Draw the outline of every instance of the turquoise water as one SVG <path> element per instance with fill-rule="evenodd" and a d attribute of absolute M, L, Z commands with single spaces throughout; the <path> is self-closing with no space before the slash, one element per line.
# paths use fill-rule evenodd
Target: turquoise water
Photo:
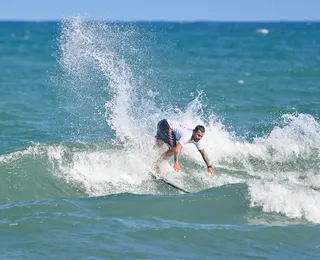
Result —
<path fill-rule="evenodd" d="M 89 22 L 77 17 L 61 22 L 39 23 L 1 22 L 0 31 L 0 143 L 0 254 L 2 259 L 118 259 L 317 259 L 320 255 L 319 225 L 320 221 L 320 127 L 319 123 L 320 91 L 320 23 L 171 23 L 161 22 L 127 23 Z M 173 118 L 183 121 L 191 127 L 197 124 L 206 125 L 206 151 L 215 170 L 215 177 L 209 176 L 200 155 L 193 146 L 185 146 L 181 157 L 182 173 L 172 173 L 172 160 L 162 165 L 168 177 L 192 193 L 185 195 L 150 176 L 151 166 L 164 150 L 153 150 L 156 123 L 163 118 Z"/>

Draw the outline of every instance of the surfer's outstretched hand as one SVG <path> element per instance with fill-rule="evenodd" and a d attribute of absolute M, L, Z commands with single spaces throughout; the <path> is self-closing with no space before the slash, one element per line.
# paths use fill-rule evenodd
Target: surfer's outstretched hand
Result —
<path fill-rule="evenodd" d="M 208 171 L 213 177 L 214 175 L 214 169 L 213 171 L 212 167 L 208 167 Z"/>
<path fill-rule="evenodd" d="M 180 166 L 178 162 L 177 161 L 174 165 L 174 169 L 176 172 L 180 172 L 181 168 L 180 170 Z"/>

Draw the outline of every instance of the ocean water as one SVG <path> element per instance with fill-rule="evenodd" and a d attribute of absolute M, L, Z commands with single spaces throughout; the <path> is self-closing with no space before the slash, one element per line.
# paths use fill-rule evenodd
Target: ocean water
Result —
<path fill-rule="evenodd" d="M 320 83 L 320 23 L 311 22 L 291 23 L 146 22 L 114 23 L 103 21 L 88 22 L 79 16 L 58 22 L 0 22 L 0 33 L 0 259 L 296 259 L 318 259 L 320 255 Z M 153 148 L 157 122 L 164 118 L 178 119 L 191 127 L 202 123 L 206 128 L 205 140 L 207 153 L 215 171 L 215 177 L 209 175 L 200 155 L 193 145 L 184 146 L 181 157 L 181 173 L 172 172 L 172 159 L 162 164 L 167 176 L 192 193 L 184 194 L 150 176 L 152 163 L 166 150 Z"/>

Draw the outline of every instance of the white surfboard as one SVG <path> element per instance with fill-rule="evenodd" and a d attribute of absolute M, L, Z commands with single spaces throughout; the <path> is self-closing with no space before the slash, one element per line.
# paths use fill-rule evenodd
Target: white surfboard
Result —
<path fill-rule="evenodd" d="M 167 178 L 162 174 L 157 173 L 153 172 L 150 173 L 157 179 L 160 180 L 164 183 L 184 193 L 192 193 L 188 191 L 176 184 L 171 180 L 170 180 Z"/>

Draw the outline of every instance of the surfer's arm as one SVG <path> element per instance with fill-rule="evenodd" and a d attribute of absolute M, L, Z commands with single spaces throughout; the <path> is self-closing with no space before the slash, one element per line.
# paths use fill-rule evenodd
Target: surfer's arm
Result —
<path fill-rule="evenodd" d="M 174 170 L 177 172 L 181 171 L 180 170 L 179 159 L 182 148 L 182 145 L 179 143 L 178 142 L 176 148 L 175 146 L 174 155 Z"/>
<path fill-rule="evenodd" d="M 208 171 L 213 177 L 214 173 L 214 172 L 211 165 L 210 164 L 208 157 L 204 149 L 203 149 L 199 150 L 199 151 L 203 159 L 207 166 Z"/>

